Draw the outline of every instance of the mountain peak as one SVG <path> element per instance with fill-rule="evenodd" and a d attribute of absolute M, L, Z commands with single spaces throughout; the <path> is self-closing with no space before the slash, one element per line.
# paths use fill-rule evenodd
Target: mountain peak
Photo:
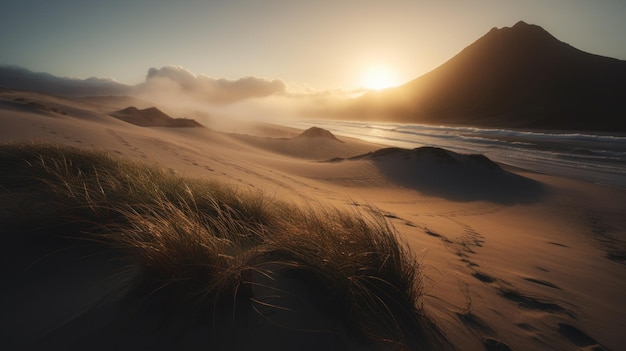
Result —
<path fill-rule="evenodd" d="M 596 130 L 625 131 L 626 127 L 623 83 L 626 79 L 626 62 L 584 52 L 556 38 L 540 26 L 520 21 L 511 27 L 494 28 L 449 60 L 432 71 L 404 85 L 386 92 L 385 99 L 374 100 L 365 95 L 358 114 L 388 114 L 394 120 L 424 123 L 477 125 L 484 126 L 576 130 Z"/>
<path fill-rule="evenodd" d="M 488 34 L 492 32 L 504 31 L 512 29 L 519 30 L 523 30 L 527 29 L 531 27 L 537 27 L 542 28 L 536 25 L 530 24 L 529 24 L 522 20 L 521 20 L 511 27 L 504 27 L 500 28 L 496 27 L 492 27 L 490 31 L 486 34 Z"/>
<path fill-rule="evenodd" d="M 494 27 L 482 38 L 488 38 L 494 40 L 503 40 L 509 42 L 513 42 L 516 44 L 526 43 L 527 44 L 540 42 L 549 43 L 561 42 L 539 25 L 529 24 L 523 21 L 519 21 L 511 27 L 504 27 L 500 28 Z"/>
<path fill-rule="evenodd" d="M 529 24 L 523 21 L 519 21 L 509 29 L 514 32 L 539 33 L 552 37 L 554 37 L 542 27 L 538 25 L 533 24 Z"/>
<path fill-rule="evenodd" d="M 522 20 L 518 21 L 512 28 L 523 28 L 525 27 L 532 26 L 528 24 Z"/>

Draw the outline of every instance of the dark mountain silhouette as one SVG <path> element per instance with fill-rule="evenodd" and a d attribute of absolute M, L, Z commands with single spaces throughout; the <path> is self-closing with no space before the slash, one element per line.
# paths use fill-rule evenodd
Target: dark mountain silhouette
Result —
<path fill-rule="evenodd" d="M 50 74 L 41 72 L 33 72 L 25 68 L 14 66 L 0 66 L 0 87 L 15 89 L 32 91 L 47 94 L 72 97 L 79 96 L 95 96 L 126 95 L 132 92 L 131 87 L 113 80 L 93 77 L 84 79 L 61 77 L 54 76 Z"/>
<path fill-rule="evenodd" d="M 349 108 L 349 112 L 367 118 L 384 118 L 406 122 L 473 125 L 479 126 L 587 130 L 626 131 L 626 61 L 619 60 L 586 53 L 558 40 L 541 27 L 520 22 L 511 27 L 493 28 L 489 32 L 448 61 L 434 70 L 402 86 L 364 95 Z"/>
<path fill-rule="evenodd" d="M 172 118 L 155 107 L 145 109 L 141 110 L 131 106 L 119 111 L 111 113 L 110 115 L 126 122 L 140 126 L 147 127 L 202 127 L 202 125 L 192 119 L 180 118 Z"/>

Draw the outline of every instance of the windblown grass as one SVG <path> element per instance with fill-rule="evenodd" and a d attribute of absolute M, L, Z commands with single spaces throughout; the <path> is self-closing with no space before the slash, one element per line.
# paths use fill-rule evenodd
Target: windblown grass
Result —
<path fill-rule="evenodd" d="M 273 199 L 261 193 L 246 192 L 218 182 L 183 178 L 153 167 L 118 159 L 103 151 L 89 151 L 63 146 L 35 143 L 31 144 L 6 144 L 0 146 L 0 165 L 5 171 L 0 174 L 2 222 L 8 235 L 42 237 L 47 235 L 95 242 L 104 249 L 119 252 L 140 272 L 129 287 L 128 296 L 142 299 L 162 295 L 168 296 L 165 309 L 193 311 L 192 320 L 209 318 L 217 326 L 224 317 L 224 305 L 249 311 L 259 310 L 254 305 L 263 304 L 264 308 L 290 309 L 294 306 L 266 301 L 255 292 L 259 288 L 281 290 L 283 285 L 291 280 L 304 284 L 311 295 L 309 303 L 330 318 L 340 322 L 351 338 L 360 343 L 380 346 L 386 349 L 411 349 L 445 344 L 442 335 L 421 309 L 421 280 L 419 263 L 385 220 L 377 211 L 349 213 L 317 206 L 300 207 Z"/>

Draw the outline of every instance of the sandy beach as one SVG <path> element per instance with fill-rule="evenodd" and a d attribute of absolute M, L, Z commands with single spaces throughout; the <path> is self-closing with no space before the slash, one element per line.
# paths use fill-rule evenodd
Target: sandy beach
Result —
<path fill-rule="evenodd" d="M 181 177 L 215 179 L 248 191 L 260 191 L 275 198 L 302 206 L 310 205 L 367 211 L 370 205 L 382 214 L 419 259 L 424 277 L 423 308 L 458 350 L 620 350 L 626 343 L 623 325 L 626 315 L 626 191 L 496 164 L 486 159 L 440 150 L 383 150 L 388 147 L 359 140 L 261 123 L 243 126 L 236 131 L 213 128 L 169 128 L 136 126 L 109 115 L 129 106 L 148 108 L 151 104 L 126 98 L 69 99 L 22 91 L 0 89 L 0 142 L 46 142 L 86 149 L 102 149 L 122 158 L 155 165 Z M 71 298 L 82 292 L 97 301 L 99 268 L 85 265 L 68 275 L 58 271 L 44 278 L 34 274 L 28 286 L 18 279 L 3 287 L 1 340 L 12 349 L 28 349 L 55 330 L 61 335 L 80 328 L 70 321 L 93 307 L 88 299 Z M 20 263 L 28 276 L 28 266 L 41 258 L 35 257 Z M 11 194 L 2 193 L 3 209 L 11 203 Z"/>

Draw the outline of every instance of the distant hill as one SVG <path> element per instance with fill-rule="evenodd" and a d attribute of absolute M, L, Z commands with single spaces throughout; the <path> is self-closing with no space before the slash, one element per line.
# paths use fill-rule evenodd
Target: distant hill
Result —
<path fill-rule="evenodd" d="M 116 112 L 111 113 L 110 115 L 126 122 L 140 126 L 147 127 L 173 127 L 177 128 L 184 127 L 201 127 L 203 126 L 193 119 L 179 118 L 172 118 L 155 107 L 145 109 L 141 110 L 131 106 Z"/>
<path fill-rule="evenodd" d="M 14 66 L 0 66 L 0 87 L 12 89 L 26 90 L 41 93 L 68 97 L 85 96 L 129 95 L 132 91 L 131 87 L 111 79 L 106 79 L 93 77 L 85 79 L 62 77 L 54 76 L 48 73 L 38 72 L 33 72 L 25 68 Z"/>
<path fill-rule="evenodd" d="M 558 40 L 539 26 L 519 22 L 512 27 L 493 28 L 489 32 L 448 61 L 434 70 L 400 87 L 369 93 L 358 99 L 349 108 L 349 113 L 354 116 L 420 123 L 455 124 L 480 126 L 584 130 L 626 131 L 626 61 L 599 56 L 584 52 Z"/>

